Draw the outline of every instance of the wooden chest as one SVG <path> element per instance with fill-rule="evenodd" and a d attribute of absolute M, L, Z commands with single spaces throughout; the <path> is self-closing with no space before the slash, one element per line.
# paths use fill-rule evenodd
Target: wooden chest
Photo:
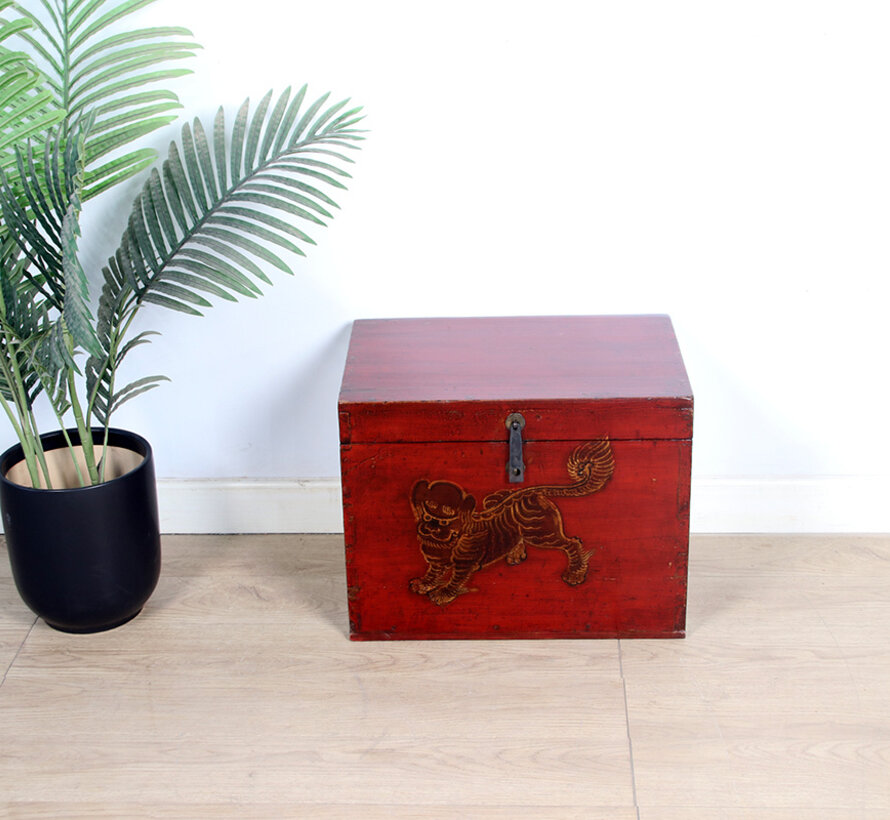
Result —
<path fill-rule="evenodd" d="M 562 317 L 363 320 L 354 323 L 339 402 L 342 479 L 350 631 L 352 639 L 683 637 L 685 629 L 693 397 L 670 320 L 665 316 Z"/>

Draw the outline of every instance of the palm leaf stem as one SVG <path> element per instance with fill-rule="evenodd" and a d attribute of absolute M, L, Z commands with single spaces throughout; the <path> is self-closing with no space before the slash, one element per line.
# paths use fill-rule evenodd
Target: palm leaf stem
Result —
<path fill-rule="evenodd" d="M 23 427 L 29 440 L 41 472 L 43 475 L 46 488 L 52 489 L 52 482 L 50 472 L 45 457 L 39 431 L 38 425 L 32 410 L 28 407 L 25 412 L 23 419 Z M 38 476 L 38 482 L 33 486 L 37 487 L 41 486 L 40 481 Z"/>
<path fill-rule="evenodd" d="M 100 462 L 100 475 L 99 479 L 100 483 L 104 483 L 106 479 L 107 464 L 108 460 L 107 456 L 108 450 L 110 423 L 110 419 L 106 418 L 105 424 L 103 425 L 102 454 Z"/>
<path fill-rule="evenodd" d="M 70 64 L 71 46 L 68 26 L 69 24 L 68 4 L 69 0 L 63 0 L 62 20 L 60 27 L 60 34 L 63 40 L 61 49 L 62 63 L 62 107 L 67 113 L 70 109 L 70 89 L 71 85 L 70 68 Z"/>
<path fill-rule="evenodd" d="M 5 397 L 0 397 L 4 411 L 12 426 L 18 440 L 22 446 L 26 463 L 33 486 L 38 487 L 40 481 L 37 461 L 35 456 L 31 437 L 25 434 L 26 426 L 23 422 L 21 405 L 18 395 L 14 392 L 14 404 L 17 412 L 13 411 Z M 0 356 L 0 369 L 6 381 L 15 392 L 14 383 L 4 356 Z"/>
<path fill-rule="evenodd" d="M 46 488 L 52 489 L 52 484 L 51 475 L 46 461 L 38 427 L 36 420 L 30 411 L 27 417 L 34 443 L 34 449 L 37 460 L 44 477 Z"/>
<path fill-rule="evenodd" d="M 0 396 L 0 402 L 6 415 L 12 426 L 18 440 L 23 441 L 22 427 L 19 421 L 5 397 Z M 5 378 L 6 376 L 7 369 L 2 367 L 2 369 Z M 30 470 L 30 461 L 29 463 L 29 472 Z"/>
<path fill-rule="evenodd" d="M 31 445 L 32 437 L 25 434 L 25 427 L 22 426 L 5 398 L 1 399 L 3 408 L 23 449 L 24 456 L 26 464 L 33 487 L 40 487 L 40 468 L 36 457 L 35 450 Z"/>
<path fill-rule="evenodd" d="M 99 483 L 99 476 L 95 458 L 95 452 L 90 429 L 86 422 L 77 392 L 74 368 L 68 368 L 67 373 L 69 396 L 72 411 L 91 480 L 94 484 Z M 70 333 L 65 330 L 65 340 L 69 353 L 73 358 L 74 346 Z"/>
<path fill-rule="evenodd" d="M 57 413 L 57 417 L 60 429 L 66 442 L 69 453 L 79 482 L 81 487 L 87 486 L 89 483 L 84 476 L 75 452 L 75 447 L 68 434 L 65 423 L 61 416 Z"/>
<path fill-rule="evenodd" d="M 18 361 L 17 351 L 18 343 L 11 335 L 8 330 L 4 330 L 4 339 L 7 356 L 0 356 L 0 367 L 12 393 L 19 422 L 15 421 L 7 402 L 3 401 L 4 407 L 11 420 L 22 447 L 32 484 L 36 488 L 41 486 L 40 470 L 43 470 L 46 488 L 52 488 L 50 476 L 41 444 L 38 429 L 27 395 Z"/>
<path fill-rule="evenodd" d="M 85 479 L 78 460 L 75 453 L 75 447 L 67 431 L 67 425 L 63 417 L 63 414 L 59 412 L 55 402 L 49 401 L 57 420 L 58 426 L 65 440 L 68 451 L 80 486 L 82 487 L 86 486 L 90 483 Z M 46 392 L 49 393 L 49 388 L 45 385 Z"/>
<path fill-rule="evenodd" d="M 3 356 L 4 374 L 12 391 L 23 431 L 27 434 L 28 428 L 35 429 L 35 425 L 26 422 L 32 416 L 31 409 L 18 361 L 17 341 L 8 331 L 4 333 L 6 350 L 9 354 L 8 358 Z M 8 361 L 9 367 L 6 367 Z"/>
<path fill-rule="evenodd" d="M 105 358 L 97 372 L 109 372 L 108 389 L 109 403 L 108 412 L 104 413 L 103 432 L 103 452 L 101 481 L 105 480 L 105 467 L 107 460 L 104 456 L 106 451 L 109 434 L 112 398 L 114 394 L 114 386 L 117 369 L 116 365 L 121 341 L 127 338 L 130 326 L 135 318 L 139 305 L 134 305 L 132 298 L 121 309 L 121 320 L 112 324 L 107 353 Z M 101 378 L 97 378 L 91 393 L 87 398 L 87 416 L 91 418 L 94 414 L 94 409 L 102 383 Z"/>

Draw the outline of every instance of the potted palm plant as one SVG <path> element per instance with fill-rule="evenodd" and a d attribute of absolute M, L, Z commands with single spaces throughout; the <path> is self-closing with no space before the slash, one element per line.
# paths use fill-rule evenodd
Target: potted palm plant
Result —
<path fill-rule="evenodd" d="M 264 96 L 253 111 L 246 101 L 230 122 L 221 107 L 211 125 L 185 124 L 159 168 L 154 150 L 138 146 L 139 139 L 176 120 L 177 95 L 158 86 L 189 72 L 181 64 L 198 49 L 187 30 L 178 27 L 126 28 L 130 14 L 155 0 L 0 0 L 0 403 L 18 442 L 0 457 L 0 505 L 14 579 L 25 602 L 52 627 L 69 631 L 97 631 L 119 625 L 138 613 L 156 586 L 160 567 L 160 544 L 152 452 L 147 440 L 111 426 L 112 415 L 123 403 L 157 386 L 165 377 L 153 374 L 122 385 L 117 378 L 124 360 L 152 336 L 134 331 L 134 319 L 148 304 L 197 316 L 216 299 L 259 296 L 269 266 L 292 273 L 284 257 L 313 242 L 302 227 L 325 225 L 337 205 L 325 191 L 344 187 L 349 150 L 358 147 L 360 111 L 344 101 L 329 105 L 327 94 L 309 104 L 305 89 Z M 119 246 L 95 277 L 82 268 L 78 252 L 81 212 L 88 200 L 107 195 L 139 173 L 147 177 L 132 206 Z M 56 429 L 42 434 L 37 421 L 50 416 Z"/>

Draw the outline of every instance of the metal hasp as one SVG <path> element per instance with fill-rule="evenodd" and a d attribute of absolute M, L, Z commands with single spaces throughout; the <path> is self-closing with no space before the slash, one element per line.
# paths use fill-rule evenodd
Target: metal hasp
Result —
<path fill-rule="evenodd" d="M 519 413 L 512 413 L 507 418 L 505 423 L 509 433 L 509 461 L 507 466 L 510 483 L 520 483 L 524 481 L 525 466 L 522 455 L 522 431 L 526 423 L 524 417 Z"/>

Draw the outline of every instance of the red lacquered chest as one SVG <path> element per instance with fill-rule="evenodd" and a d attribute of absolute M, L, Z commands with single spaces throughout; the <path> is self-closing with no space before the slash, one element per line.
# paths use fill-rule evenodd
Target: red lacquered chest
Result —
<path fill-rule="evenodd" d="M 693 397 L 670 320 L 665 316 L 557 317 L 363 320 L 354 324 L 339 401 L 342 479 L 350 630 L 352 639 L 683 637 L 685 628 Z"/>

